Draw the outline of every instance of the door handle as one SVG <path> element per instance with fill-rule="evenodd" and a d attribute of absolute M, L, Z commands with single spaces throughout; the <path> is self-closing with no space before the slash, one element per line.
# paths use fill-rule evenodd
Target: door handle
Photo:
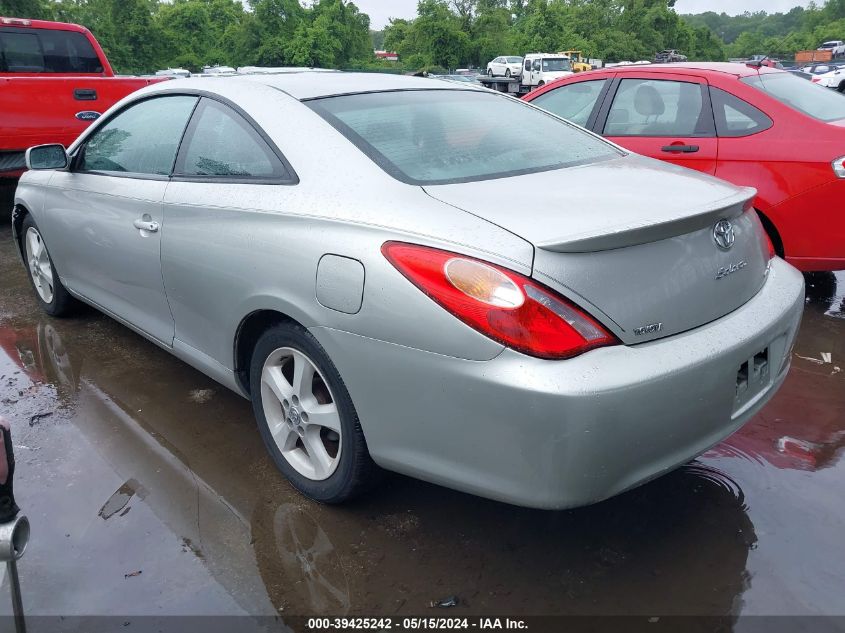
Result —
<path fill-rule="evenodd" d="M 74 89 L 74 99 L 81 101 L 93 101 L 97 100 L 97 93 L 95 89 Z"/>
<path fill-rule="evenodd" d="M 137 219 L 132 223 L 136 229 L 143 230 L 152 233 L 158 232 L 160 225 L 158 222 L 153 221 L 149 221 L 141 219 Z"/>
<path fill-rule="evenodd" d="M 662 152 L 675 153 L 694 153 L 699 151 L 699 145 L 670 145 L 662 147 Z"/>

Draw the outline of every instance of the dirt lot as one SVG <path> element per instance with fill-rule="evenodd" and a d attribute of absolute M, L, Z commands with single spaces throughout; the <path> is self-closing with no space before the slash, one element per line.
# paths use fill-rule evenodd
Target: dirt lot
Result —
<path fill-rule="evenodd" d="M 323 507 L 303 499 L 276 473 L 263 448 L 246 402 L 108 318 L 89 309 L 71 320 L 54 320 L 39 313 L 5 219 L 0 224 L 0 410 L 11 421 L 18 463 L 16 490 L 19 503 L 32 522 L 32 542 L 20 565 L 26 613 L 44 615 L 294 614 L 642 614 L 844 614 L 845 486 L 845 274 L 818 278 L 808 301 L 788 380 L 773 402 L 739 433 L 691 465 L 622 496 L 589 508 L 562 512 L 531 511 L 487 501 L 394 475 L 369 499 L 349 507 Z M 428 609 L 431 601 L 455 595 L 460 603 L 448 611 Z M 0 589 L 0 613 L 10 613 L 7 581 Z"/>

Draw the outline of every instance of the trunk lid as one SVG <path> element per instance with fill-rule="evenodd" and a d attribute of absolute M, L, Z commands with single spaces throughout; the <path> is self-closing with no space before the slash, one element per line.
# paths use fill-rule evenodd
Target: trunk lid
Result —
<path fill-rule="evenodd" d="M 741 306 L 761 289 L 768 267 L 768 245 L 760 222 L 749 203 L 755 193 L 753 189 L 739 188 L 709 176 L 642 157 L 630 156 L 608 162 L 490 181 L 426 187 L 426 191 L 436 199 L 483 218 L 532 242 L 536 246 L 533 277 L 563 294 L 598 318 L 626 344 L 640 343 L 685 331 L 715 320 Z M 735 238 L 729 249 L 716 245 L 715 226 L 720 220 L 729 222 Z"/>

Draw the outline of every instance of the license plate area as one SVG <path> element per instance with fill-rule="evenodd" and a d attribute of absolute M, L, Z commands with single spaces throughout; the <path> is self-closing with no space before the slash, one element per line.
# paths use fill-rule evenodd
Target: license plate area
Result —
<path fill-rule="evenodd" d="M 768 389 L 772 382 L 770 347 L 766 347 L 742 363 L 736 372 L 736 387 L 734 407 L 734 411 L 741 409 L 758 395 Z"/>

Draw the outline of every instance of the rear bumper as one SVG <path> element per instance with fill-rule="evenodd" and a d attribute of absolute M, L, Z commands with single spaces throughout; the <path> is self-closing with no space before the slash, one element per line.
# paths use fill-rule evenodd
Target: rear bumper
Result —
<path fill-rule="evenodd" d="M 695 330 L 640 345 L 602 348 L 567 361 L 543 361 L 506 350 L 492 361 L 466 361 L 390 344 L 328 328 L 311 329 L 339 368 L 355 403 L 373 459 L 383 467 L 475 494 L 525 506 L 557 509 L 593 503 L 638 485 L 692 459 L 734 432 L 766 403 L 785 379 L 792 345 L 803 309 L 803 278 L 782 260 L 774 260 L 766 284 L 756 296 L 735 312 Z M 737 372 L 741 365 L 768 347 L 771 373 L 754 397 L 736 405 Z"/>

